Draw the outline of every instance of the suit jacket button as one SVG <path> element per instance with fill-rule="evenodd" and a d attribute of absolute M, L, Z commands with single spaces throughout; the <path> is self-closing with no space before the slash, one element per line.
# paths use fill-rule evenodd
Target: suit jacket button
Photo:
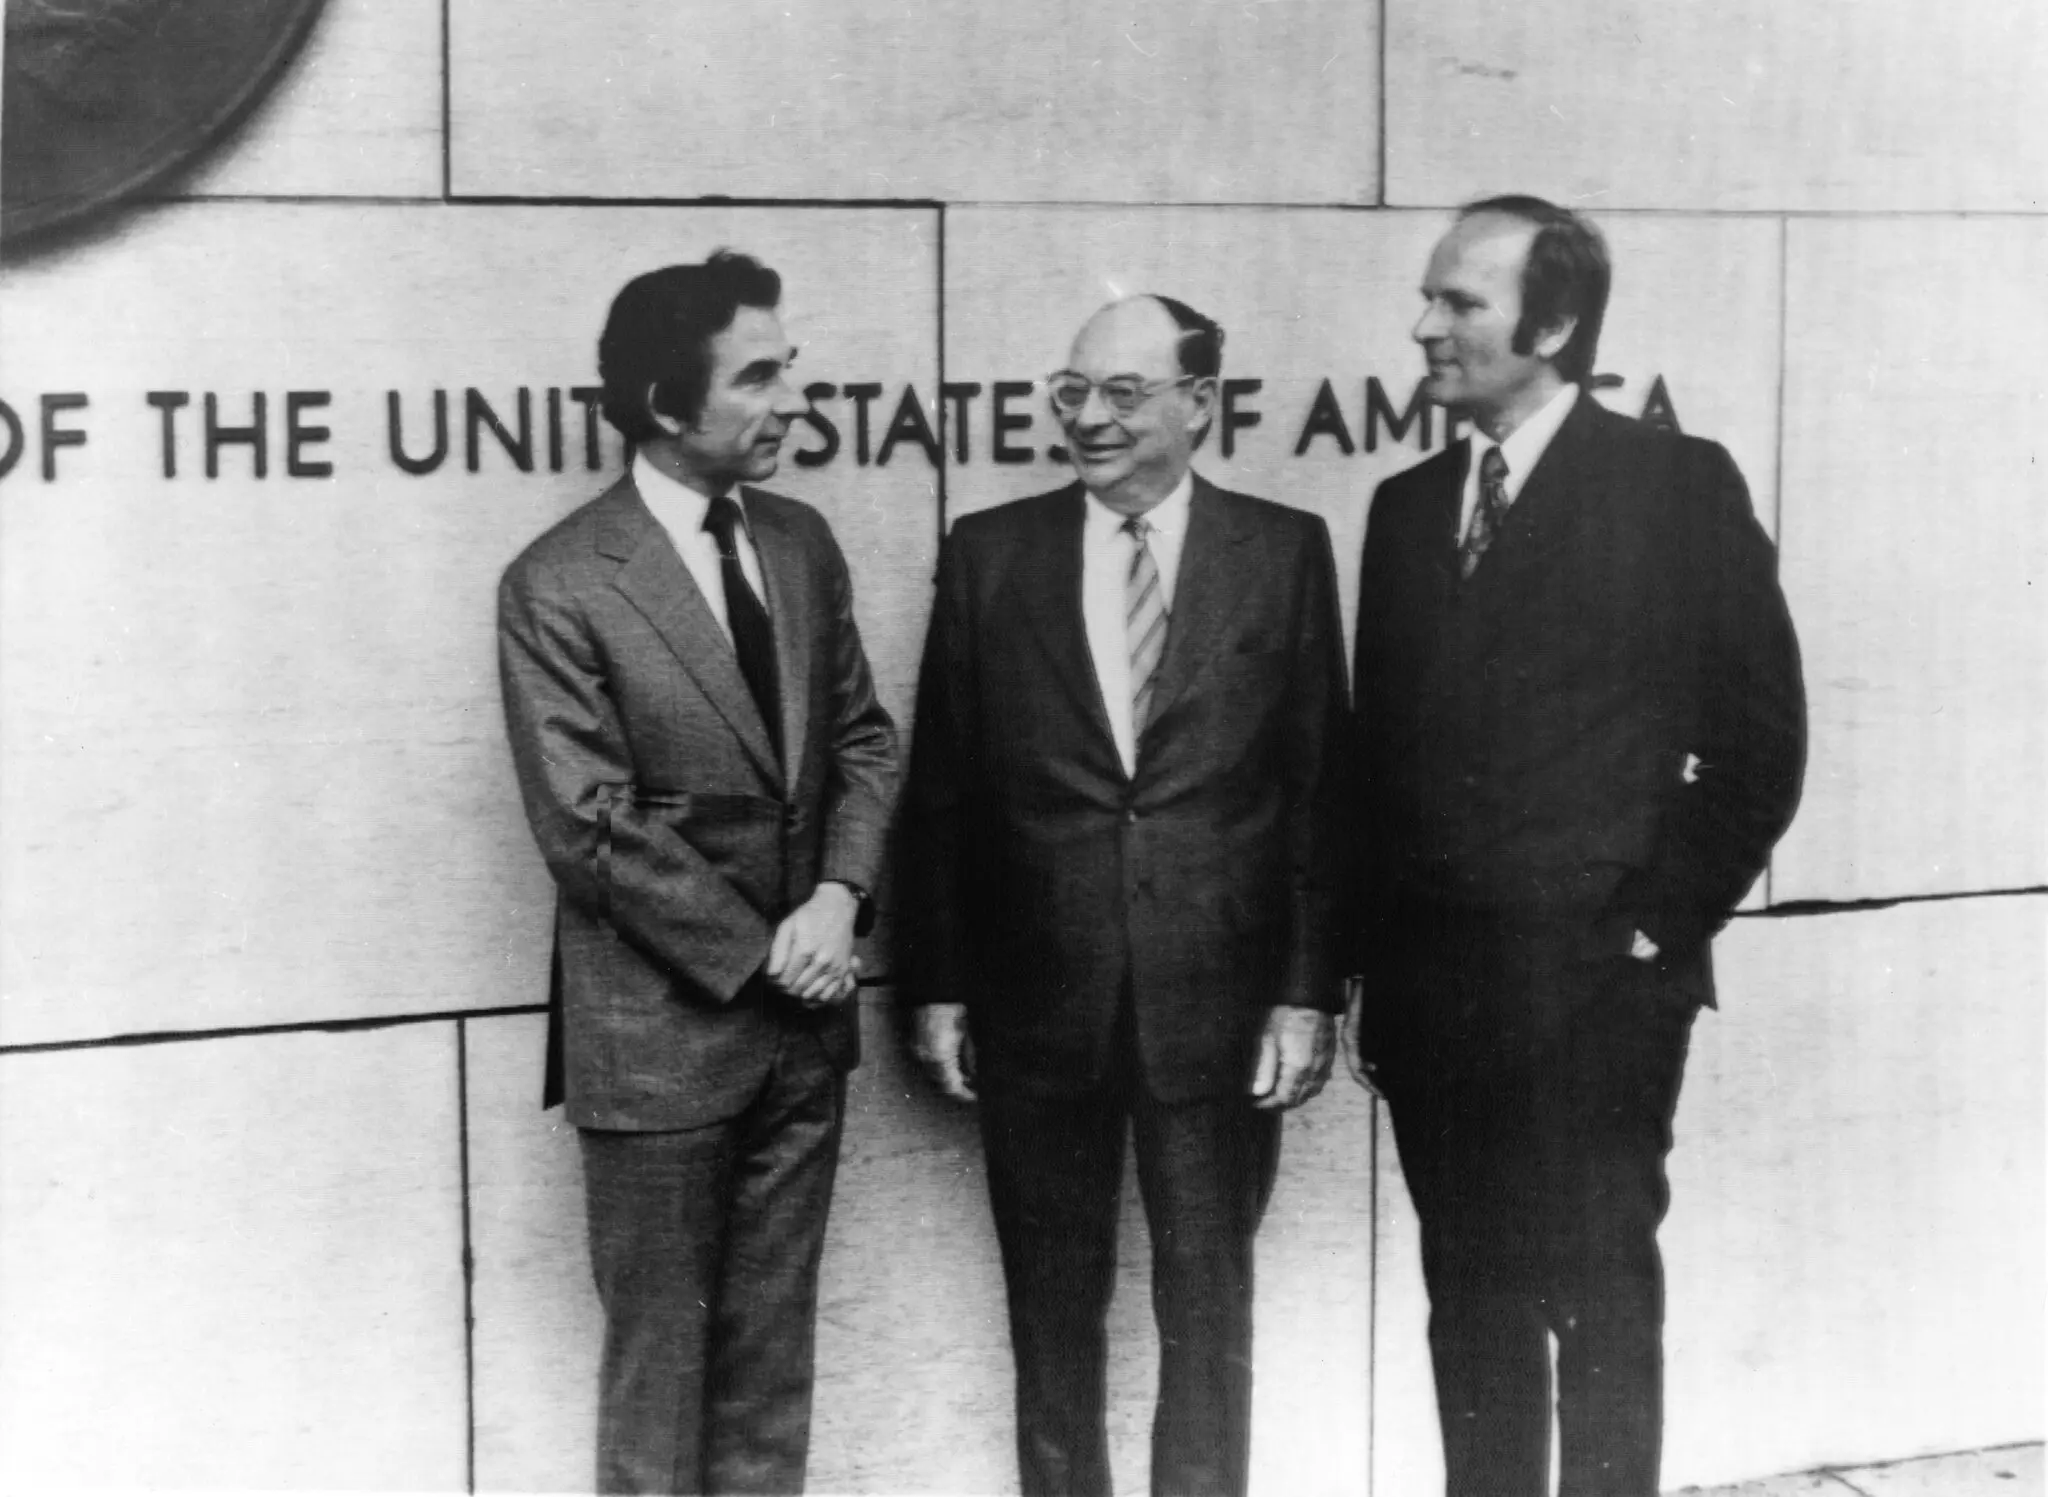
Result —
<path fill-rule="evenodd" d="M 1138 813 L 1133 809 L 1127 809 L 1124 818 L 1126 824 L 1135 825 L 1139 819 Z"/>

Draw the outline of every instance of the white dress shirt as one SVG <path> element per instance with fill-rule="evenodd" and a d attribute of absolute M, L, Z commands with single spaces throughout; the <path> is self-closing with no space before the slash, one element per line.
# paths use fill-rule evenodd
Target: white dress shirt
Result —
<path fill-rule="evenodd" d="M 1571 382 L 1498 444 L 1475 428 L 1470 435 L 1471 446 L 1463 488 L 1458 536 L 1462 544 L 1478 504 L 1481 464 L 1486 451 L 1497 444 L 1508 467 L 1502 484 L 1510 505 L 1518 498 L 1527 478 L 1572 409 L 1579 394 L 1579 386 Z"/>
<path fill-rule="evenodd" d="M 1082 603 L 1088 644 L 1119 755 L 1127 776 L 1136 772 L 1136 748 L 1127 629 L 1127 581 L 1136 546 L 1136 538 L 1122 530 L 1127 519 L 1088 492 L 1082 539 Z M 1189 473 L 1164 499 L 1142 517 L 1153 527 L 1147 541 L 1157 570 L 1162 597 L 1169 614 L 1169 638 L 1178 570 L 1186 537 L 1193 486 Z"/>
<path fill-rule="evenodd" d="M 634 458 L 631 474 L 643 499 L 672 542 L 722 630 L 731 639 L 721 561 L 716 537 L 703 527 L 711 499 L 674 479 L 651 463 Z M 733 495 L 741 510 L 742 523 L 735 531 L 735 546 L 743 573 L 765 610 L 767 599 L 743 499 Z"/>

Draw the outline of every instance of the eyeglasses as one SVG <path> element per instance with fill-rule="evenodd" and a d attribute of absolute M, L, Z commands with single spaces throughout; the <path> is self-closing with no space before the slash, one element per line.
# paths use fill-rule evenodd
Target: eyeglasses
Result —
<path fill-rule="evenodd" d="M 1086 405 L 1091 390 L 1100 392 L 1104 402 L 1112 413 L 1119 416 L 1131 415 L 1156 394 L 1195 380 L 1198 376 L 1182 376 L 1177 379 L 1148 382 L 1135 376 L 1121 375 L 1097 382 L 1072 371 L 1060 371 L 1048 376 L 1045 381 L 1049 401 L 1057 413 L 1070 416 L 1077 414 Z"/>

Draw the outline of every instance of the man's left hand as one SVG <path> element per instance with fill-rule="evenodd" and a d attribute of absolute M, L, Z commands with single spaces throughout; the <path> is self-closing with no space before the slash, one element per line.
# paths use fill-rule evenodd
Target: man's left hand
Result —
<path fill-rule="evenodd" d="M 1277 1006 L 1269 1010 L 1251 1089 L 1256 1109 L 1288 1110 L 1308 1101 L 1322 1089 L 1334 1060 L 1333 1021 L 1329 1014 L 1305 1007 Z"/>
<path fill-rule="evenodd" d="M 855 971 L 852 952 L 858 900 L 846 885 L 830 881 L 819 884 L 806 902 L 791 913 L 777 926 L 763 971 L 768 981 L 781 991 L 809 1005 L 829 1000 L 846 986 L 846 979 Z"/>

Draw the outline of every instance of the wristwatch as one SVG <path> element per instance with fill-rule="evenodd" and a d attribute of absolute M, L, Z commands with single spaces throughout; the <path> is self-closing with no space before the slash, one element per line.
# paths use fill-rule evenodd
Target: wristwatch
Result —
<path fill-rule="evenodd" d="M 864 937 L 871 932 L 875 917 L 872 898 L 866 889 L 858 884 L 846 879 L 829 880 L 839 883 L 853 895 L 857 906 L 854 930 L 855 937 Z"/>

